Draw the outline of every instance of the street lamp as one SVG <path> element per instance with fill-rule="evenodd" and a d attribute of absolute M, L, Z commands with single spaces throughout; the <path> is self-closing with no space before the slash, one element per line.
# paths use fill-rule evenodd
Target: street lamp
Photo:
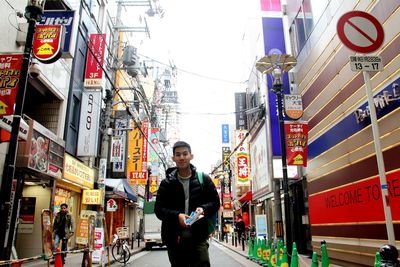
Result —
<path fill-rule="evenodd" d="M 23 109 L 30 59 L 32 48 L 33 39 L 37 22 L 41 20 L 45 3 L 45 0 L 29 0 L 25 9 L 25 17 L 28 22 L 28 28 L 25 46 L 23 56 L 20 74 L 20 78 L 18 90 L 16 97 L 14 113 L 8 150 L 4 165 L 3 177 L 1 185 L 0 196 L 0 225 L 5 226 L 6 227 L 5 231 L 0 231 L 0 259 L 10 259 L 11 251 L 14 235 L 17 212 L 17 204 L 20 197 L 23 180 L 22 174 L 16 175 L 16 167 L 15 169 L 16 156 L 18 145 L 18 138 L 19 130 Z M 16 189 L 12 189 L 13 180 L 15 179 Z"/>
<path fill-rule="evenodd" d="M 280 55 L 276 54 L 265 56 L 256 63 L 256 69 L 263 74 L 270 74 L 272 79 L 272 91 L 276 94 L 277 98 L 278 115 L 280 134 L 280 141 L 283 176 L 284 205 L 285 211 L 285 222 L 286 242 L 287 250 L 290 256 L 292 249 L 292 227 L 290 209 L 288 179 L 287 168 L 284 124 L 283 113 L 282 96 L 284 88 L 283 83 L 283 74 L 293 68 L 297 63 L 296 59 L 293 56 L 284 54 Z"/>

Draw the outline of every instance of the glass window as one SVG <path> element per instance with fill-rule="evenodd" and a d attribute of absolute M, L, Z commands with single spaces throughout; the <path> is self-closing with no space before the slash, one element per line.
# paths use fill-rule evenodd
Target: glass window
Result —
<path fill-rule="evenodd" d="M 301 7 L 295 19 L 295 24 L 297 36 L 298 46 L 298 51 L 302 51 L 301 50 L 304 46 L 307 39 L 306 33 L 305 30 L 305 25 L 304 16 L 302 8 Z"/>
<path fill-rule="evenodd" d="M 78 124 L 79 120 L 80 106 L 80 102 L 78 98 L 74 95 L 73 98 L 72 108 L 72 112 L 71 127 L 74 127 L 72 128 L 77 129 Z"/>

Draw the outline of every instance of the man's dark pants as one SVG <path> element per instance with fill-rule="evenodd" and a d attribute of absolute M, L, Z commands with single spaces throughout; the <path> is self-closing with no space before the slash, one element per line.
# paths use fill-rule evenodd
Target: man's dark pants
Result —
<path fill-rule="evenodd" d="M 177 244 L 168 245 L 168 254 L 171 265 L 171 267 L 210 267 L 210 262 L 208 250 L 209 244 L 207 240 L 202 242 L 194 242 L 188 240 L 184 241 L 181 241 Z"/>

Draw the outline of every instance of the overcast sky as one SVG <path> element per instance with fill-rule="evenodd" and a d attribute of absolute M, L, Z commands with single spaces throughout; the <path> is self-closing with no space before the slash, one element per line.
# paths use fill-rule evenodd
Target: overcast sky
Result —
<path fill-rule="evenodd" d="M 180 131 L 182 140 L 189 142 L 192 146 L 194 157 L 193 163 L 201 170 L 207 172 L 211 172 L 211 166 L 221 159 L 222 136 L 221 131 L 221 125 L 225 123 L 230 124 L 232 129 L 235 123 L 234 110 L 234 92 L 244 92 L 246 87 L 245 82 L 248 78 L 251 66 L 245 66 L 243 58 L 244 52 L 243 35 L 248 21 L 257 17 L 253 9 L 259 5 L 259 0 L 204 0 L 200 1 L 188 0 L 166 0 L 160 2 L 165 12 L 164 18 L 158 20 L 159 23 L 152 23 L 151 34 L 151 41 L 147 41 L 145 54 L 166 63 L 171 59 L 178 69 L 177 88 L 182 111 Z"/>

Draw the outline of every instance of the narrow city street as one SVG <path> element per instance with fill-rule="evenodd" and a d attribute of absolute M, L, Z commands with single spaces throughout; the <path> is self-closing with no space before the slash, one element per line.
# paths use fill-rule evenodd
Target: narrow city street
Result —
<path fill-rule="evenodd" d="M 243 256 L 218 243 L 219 242 L 211 241 L 209 249 L 211 264 L 211 266 L 226 267 L 241 267 L 243 266 L 252 267 L 261 266 L 249 260 L 248 260 Z M 158 249 L 160 248 L 156 248 L 150 251 L 143 251 L 139 253 L 132 256 L 129 262 L 126 266 L 156 267 L 169 267 L 170 265 L 168 258 L 167 252 L 166 248 Z M 114 266 L 122 266 L 123 264 L 117 262 L 111 265 Z"/>

